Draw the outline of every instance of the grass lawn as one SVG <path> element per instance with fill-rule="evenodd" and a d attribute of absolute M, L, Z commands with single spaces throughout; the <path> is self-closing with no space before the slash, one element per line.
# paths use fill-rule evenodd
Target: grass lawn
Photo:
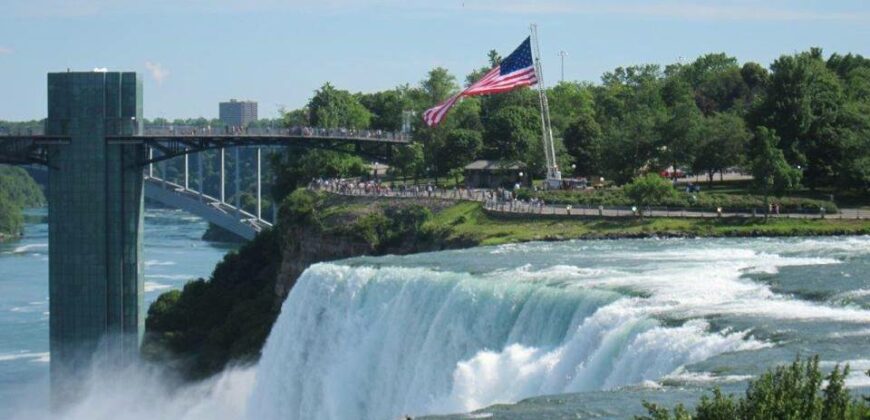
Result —
<path fill-rule="evenodd" d="M 488 215 L 477 202 L 462 202 L 435 214 L 430 223 L 432 228 L 446 232 L 449 239 L 489 245 L 529 241 L 592 238 L 636 237 L 653 235 L 672 236 L 795 236 L 861 234 L 870 234 L 870 220 L 811 219 L 773 219 L 769 220 L 738 218 L 708 219 L 680 218 L 586 218 L 582 219 L 546 218 L 512 215 L 508 217 Z"/>

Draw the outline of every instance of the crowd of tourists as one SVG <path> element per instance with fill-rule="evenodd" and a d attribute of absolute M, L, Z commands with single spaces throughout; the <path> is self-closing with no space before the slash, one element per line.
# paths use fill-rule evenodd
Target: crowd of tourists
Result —
<path fill-rule="evenodd" d="M 391 187 L 376 180 L 322 178 L 312 181 L 307 188 L 313 190 L 320 190 L 345 195 L 399 197 L 430 198 L 479 201 L 484 203 L 485 208 L 518 212 L 541 213 L 547 204 L 543 200 L 534 197 L 526 200 L 518 198 L 513 190 L 504 188 L 486 189 L 478 189 L 462 187 L 442 188 L 431 184 L 417 185 L 406 185 L 402 184 Z"/>

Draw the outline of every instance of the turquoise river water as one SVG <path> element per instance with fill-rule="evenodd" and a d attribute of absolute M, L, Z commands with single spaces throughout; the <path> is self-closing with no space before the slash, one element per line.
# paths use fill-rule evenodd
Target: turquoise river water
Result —
<path fill-rule="evenodd" d="M 44 404 L 47 395 L 48 355 L 48 228 L 46 223 L 47 211 L 43 209 L 27 210 L 27 222 L 24 239 L 0 244 L 0 419 L 9 418 L 19 404 Z M 179 288 L 190 279 L 209 276 L 215 265 L 231 247 L 205 241 L 200 240 L 208 225 L 201 219 L 177 210 L 148 208 L 145 215 L 145 300 L 147 306 L 161 293 L 172 288 Z"/>

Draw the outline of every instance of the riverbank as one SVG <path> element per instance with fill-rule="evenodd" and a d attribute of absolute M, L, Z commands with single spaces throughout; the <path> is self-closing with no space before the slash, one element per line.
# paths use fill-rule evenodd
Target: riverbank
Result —
<path fill-rule="evenodd" d="M 256 361 L 282 303 L 301 274 L 312 264 L 361 256 L 396 255 L 522 242 L 657 237 L 731 237 L 853 235 L 870 234 L 870 220 L 811 219 L 683 218 L 581 218 L 576 216 L 512 214 L 486 210 L 481 202 L 418 198 L 347 196 L 298 189 L 283 202 L 276 228 L 259 236 L 223 259 L 209 279 L 188 283 L 183 290 L 165 293 L 149 308 L 143 352 L 148 359 L 176 366 L 190 378 L 201 378 L 219 372 L 229 363 Z"/>
<path fill-rule="evenodd" d="M 22 213 L 23 209 L 29 207 L 39 207 L 45 205 L 45 197 L 41 189 L 31 177 L 23 169 L 6 165 L 0 165 L 0 242 L 19 239 L 23 231 L 24 221 Z"/>

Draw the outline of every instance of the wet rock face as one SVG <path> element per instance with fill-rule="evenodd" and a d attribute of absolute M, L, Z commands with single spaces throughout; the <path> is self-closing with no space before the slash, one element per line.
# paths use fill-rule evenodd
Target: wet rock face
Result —
<path fill-rule="evenodd" d="M 369 255 L 396 254 L 400 255 L 437 250 L 451 246 L 435 240 L 420 241 L 413 231 L 400 232 L 397 238 L 386 244 L 382 242 L 363 238 L 350 232 L 348 228 L 354 226 L 364 217 L 379 216 L 389 217 L 385 213 L 416 207 L 424 208 L 434 213 L 443 210 L 453 202 L 434 199 L 400 199 L 364 197 L 351 197 L 330 195 L 316 207 L 314 211 L 324 213 L 328 208 L 347 207 L 348 210 L 326 216 L 318 223 L 294 223 L 286 225 L 282 234 L 284 242 L 281 267 L 275 283 L 276 307 L 280 306 L 299 276 L 310 266 L 316 263 Z"/>
<path fill-rule="evenodd" d="M 299 276 L 311 265 L 320 262 L 374 254 L 375 250 L 373 246 L 365 241 L 344 236 L 335 236 L 313 227 L 294 226 L 286 232 L 283 256 L 279 273 L 275 283 L 276 305 L 280 306 Z"/>

